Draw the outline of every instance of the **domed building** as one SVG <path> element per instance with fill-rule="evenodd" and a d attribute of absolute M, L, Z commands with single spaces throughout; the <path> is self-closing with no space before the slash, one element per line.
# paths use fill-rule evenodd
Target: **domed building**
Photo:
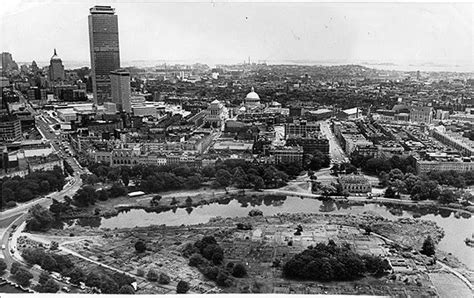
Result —
<path fill-rule="evenodd" d="M 63 66 L 61 58 L 59 58 L 57 54 L 56 49 L 54 49 L 54 53 L 50 60 L 49 73 L 49 79 L 51 82 L 58 81 L 64 81 L 65 77 L 64 66 Z"/>
<path fill-rule="evenodd" d="M 246 107 L 249 108 L 256 107 L 260 105 L 260 99 L 259 95 L 255 92 L 253 86 L 251 89 L 251 92 L 248 93 L 244 101 Z"/>

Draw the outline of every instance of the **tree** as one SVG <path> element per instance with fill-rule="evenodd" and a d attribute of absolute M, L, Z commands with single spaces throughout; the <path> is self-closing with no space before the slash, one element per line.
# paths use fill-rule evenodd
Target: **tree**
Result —
<path fill-rule="evenodd" d="M 109 196 L 112 198 L 114 198 L 126 195 L 127 193 L 127 188 L 122 185 L 118 183 L 113 183 L 111 188 L 109 190 Z"/>
<path fill-rule="evenodd" d="M 228 187 L 232 181 L 232 176 L 227 170 L 221 169 L 216 172 L 216 181 L 223 187 Z"/>
<path fill-rule="evenodd" d="M 4 260 L 2 259 L 0 259 L 0 275 L 4 273 L 3 272 L 7 269 L 7 266 Z"/>
<path fill-rule="evenodd" d="M 158 275 L 156 271 L 152 269 L 150 269 L 147 274 L 147 279 L 150 281 L 157 281 L 158 279 Z"/>
<path fill-rule="evenodd" d="M 188 283 L 185 281 L 182 280 L 178 282 L 176 291 L 177 291 L 178 294 L 183 294 L 188 292 L 190 288 Z"/>
<path fill-rule="evenodd" d="M 133 287 L 129 285 L 125 285 L 121 287 L 119 291 L 119 294 L 135 294 L 135 291 Z"/>
<path fill-rule="evenodd" d="M 171 280 L 169 276 L 168 275 L 164 273 L 160 273 L 159 279 L 158 282 L 160 284 L 169 284 Z"/>
<path fill-rule="evenodd" d="M 28 286 L 30 282 L 30 281 L 33 277 L 33 276 L 30 272 L 25 269 L 21 268 L 17 268 L 19 269 L 13 274 L 13 278 L 18 282 L 18 284 L 24 287 Z"/>
<path fill-rule="evenodd" d="M 142 253 L 146 251 L 146 247 L 145 243 L 141 241 L 137 241 L 135 244 L 135 248 L 138 253 Z"/>
<path fill-rule="evenodd" d="M 55 293 L 59 291 L 59 286 L 55 281 L 50 278 L 40 287 L 41 292 L 44 293 Z"/>
<path fill-rule="evenodd" d="M 44 271 L 42 271 L 39 277 L 39 284 L 45 284 L 50 278 L 49 274 Z"/>
<path fill-rule="evenodd" d="M 440 193 L 439 198 L 439 202 L 443 204 L 447 204 L 456 202 L 457 200 L 457 199 L 453 191 L 449 189 L 443 189 Z"/>
<path fill-rule="evenodd" d="M 97 192 L 97 199 L 101 201 L 107 201 L 109 198 L 109 192 L 107 190 L 103 189 L 102 189 L 98 191 Z"/>
<path fill-rule="evenodd" d="M 118 285 L 113 279 L 106 275 L 103 275 L 102 278 L 101 282 L 99 287 L 102 293 L 107 294 L 117 294 L 119 290 L 119 286 Z"/>
<path fill-rule="evenodd" d="M 431 256 L 435 254 L 435 245 L 433 240 L 430 235 L 424 240 L 421 251 L 422 254 L 429 256 Z"/>
<path fill-rule="evenodd" d="M 250 177 L 251 180 L 253 185 L 253 189 L 255 190 L 259 190 L 265 188 L 265 182 L 261 176 L 254 175 Z"/>
<path fill-rule="evenodd" d="M 83 207 L 87 207 L 90 205 L 94 205 L 98 197 L 98 195 L 94 188 L 90 186 L 86 185 L 78 190 L 74 196 L 73 198 L 73 202 L 76 206 Z"/>
<path fill-rule="evenodd" d="M 186 200 L 185 201 L 185 202 L 187 206 L 191 206 L 193 201 L 191 197 L 188 196 Z"/>
<path fill-rule="evenodd" d="M 232 275 L 235 277 L 239 278 L 244 277 L 247 273 L 246 269 L 244 265 L 240 263 L 238 263 L 233 267 L 232 271 Z"/>
<path fill-rule="evenodd" d="M 197 267 L 205 263 L 205 261 L 201 254 L 195 253 L 189 259 L 189 266 L 193 267 Z"/>
<path fill-rule="evenodd" d="M 152 206 L 157 206 L 159 205 L 159 201 L 163 198 L 159 195 L 156 195 L 151 199 L 150 204 Z"/>
<path fill-rule="evenodd" d="M 54 220 L 54 218 L 52 214 L 49 210 L 38 204 L 36 204 L 28 211 L 28 215 L 26 221 L 26 228 L 31 231 L 46 231 L 50 229 Z"/>
<path fill-rule="evenodd" d="M 21 268 L 20 264 L 17 262 L 13 262 L 10 269 L 10 273 L 13 275 Z"/>
<path fill-rule="evenodd" d="M 79 268 L 75 267 L 73 267 L 64 273 L 64 275 L 70 277 L 71 279 L 71 283 L 76 284 L 76 285 L 80 283 L 85 281 L 85 276 L 83 272 Z"/>

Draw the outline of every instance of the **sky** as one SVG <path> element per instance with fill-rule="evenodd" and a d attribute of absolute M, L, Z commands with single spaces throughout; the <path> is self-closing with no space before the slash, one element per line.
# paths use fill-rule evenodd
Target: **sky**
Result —
<path fill-rule="evenodd" d="M 109 5 L 115 8 L 118 16 L 121 61 L 150 60 L 199 62 L 210 64 L 243 62 L 249 58 L 253 61 L 265 60 L 270 63 L 292 60 L 305 61 L 334 61 L 346 63 L 369 61 L 380 63 L 431 63 L 470 66 L 474 71 L 474 3 L 324 3 L 273 3 L 223 2 L 173 3 L 154 0 L 123 1 L 53 0 L 8 0 L 0 6 L 0 51 L 10 51 L 16 61 L 49 61 L 55 47 L 63 61 L 89 61 L 88 20 L 89 8 L 96 4 Z"/>

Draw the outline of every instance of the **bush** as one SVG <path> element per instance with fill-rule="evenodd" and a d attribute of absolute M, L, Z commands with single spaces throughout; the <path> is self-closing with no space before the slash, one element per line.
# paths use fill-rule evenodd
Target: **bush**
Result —
<path fill-rule="evenodd" d="M 138 253 L 142 253 L 146 251 L 146 247 L 145 243 L 141 241 L 137 241 L 135 244 L 135 248 Z"/>
<path fill-rule="evenodd" d="M 157 272 L 152 269 L 150 269 L 147 274 L 147 279 L 150 281 L 156 281 L 158 280 L 158 276 Z"/>
<path fill-rule="evenodd" d="M 169 284 L 171 280 L 169 276 L 168 275 L 164 273 L 160 273 L 159 280 L 157 281 L 161 284 Z"/>
<path fill-rule="evenodd" d="M 10 272 L 13 276 L 18 270 L 19 268 L 20 270 L 21 266 L 19 263 L 15 262 L 11 265 Z"/>
<path fill-rule="evenodd" d="M 30 284 L 30 280 L 34 277 L 33 276 L 30 272 L 25 269 L 21 268 L 18 268 L 13 276 L 13 277 L 18 283 L 20 285 L 24 287 L 28 286 Z"/>
<path fill-rule="evenodd" d="M 134 294 L 135 292 L 135 291 L 132 286 L 128 285 L 125 285 L 121 287 L 119 291 L 119 294 Z"/>
<path fill-rule="evenodd" d="M 232 274 L 235 277 L 239 278 L 244 277 L 247 273 L 246 269 L 244 265 L 240 263 L 238 263 L 233 267 Z"/>
<path fill-rule="evenodd" d="M 7 269 L 7 266 L 4 260 L 2 259 L 0 259 L 0 275 L 2 274 L 5 269 Z"/>
<path fill-rule="evenodd" d="M 435 246 L 434 242 L 431 237 L 432 236 L 428 236 L 423 243 L 421 253 L 428 256 L 431 256 L 435 254 Z"/>
<path fill-rule="evenodd" d="M 232 280 L 229 279 L 229 276 L 227 272 L 223 271 L 219 271 L 219 273 L 217 276 L 216 281 L 217 285 L 224 287 L 228 287 L 232 285 Z"/>
<path fill-rule="evenodd" d="M 202 270 L 203 275 L 207 278 L 214 281 L 216 280 L 218 275 L 220 272 L 219 268 L 215 266 L 208 266 Z"/>
<path fill-rule="evenodd" d="M 39 292 L 44 293 L 55 293 L 59 291 L 59 286 L 55 281 L 50 278 L 43 284 L 39 284 L 41 285 L 38 287 Z"/>
<path fill-rule="evenodd" d="M 178 282 L 176 291 L 177 291 L 178 294 L 186 293 L 188 292 L 190 288 L 188 283 L 185 281 L 182 280 Z"/>
<path fill-rule="evenodd" d="M 139 268 L 138 270 L 137 268 L 137 276 L 143 277 L 145 275 L 145 271 L 143 269 Z"/>
<path fill-rule="evenodd" d="M 193 267 L 197 267 L 203 264 L 205 261 L 201 254 L 196 253 L 192 255 L 189 260 L 189 266 Z"/>

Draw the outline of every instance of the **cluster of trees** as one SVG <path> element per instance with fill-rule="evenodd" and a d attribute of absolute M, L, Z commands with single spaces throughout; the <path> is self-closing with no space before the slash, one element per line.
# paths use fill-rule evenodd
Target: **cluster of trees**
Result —
<path fill-rule="evenodd" d="M 65 177 L 61 168 L 57 167 L 50 171 L 39 171 L 33 172 L 23 177 L 16 176 L 12 177 L 7 177 L 0 179 L 1 191 L 0 193 L 2 206 L 10 207 L 14 207 L 17 202 L 25 202 L 39 196 L 45 195 L 53 191 L 58 191 L 62 189 L 65 183 Z"/>
<path fill-rule="evenodd" d="M 36 292 L 45 293 L 54 293 L 58 292 L 59 288 L 59 286 L 46 272 L 42 272 L 40 275 L 38 285 L 34 288 Z"/>
<path fill-rule="evenodd" d="M 87 207 L 91 205 L 94 205 L 97 200 L 104 201 L 108 200 L 110 198 L 114 198 L 126 195 L 128 191 L 126 187 L 119 183 L 113 183 L 109 189 L 102 189 L 96 190 L 92 185 L 86 185 L 80 188 L 73 197 L 72 204 L 81 207 Z"/>
<path fill-rule="evenodd" d="M 5 269 L 7 269 L 7 266 L 4 260 L 2 259 L 0 259 L 0 275 L 3 275 Z"/>
<path fill-rule="evenodd" d="M 359 255 L 352 251 L 348 245 L 337 246 L 331 239 L 328 244 L 320 243 L 313 247 L 310 247 L 301 253 L 296 255 L 283 265 L 283 275 L 289 278 L 324 281 L 332 281 L 339 280 L 343 281 L 356 279 L 366 274 L 371 274 L 380 275 L 391 269 L 390 265 L 387 260 L 384 260 L 379 257 L 368 255 Z"/>
<path fill-rule="evenodd" d="M 400 169 L 396 168 L 387 173 L 380 173 L 380 177 L 382 186 L 387 187 L 385 194 L 386 197 L 393 198 L 400 198 L 400 194 L 409 194 L 412 200 L 420 201 L 421 200 L 436 200 L 443 204 L 456 203 L 458 198 L 468 201 L 472 200 L 472 195 L 462 190 L 453 191 L 453 190 L 446 188 L 441 188 L 439 181 L 443 181 L 445 186 L 453 186 L 460 181 L 464 181 L 461 175 L 451 171 L 447 172 L 431 172 L 427 175 L 420 175 L 418 176 L 411 173 L 403 173 Z"/>
<path fill-rule="evenodd" d="M 59 219 L 64 215 L 69 215 L 73 213 L 72 199 L 66 195 L 64 198 L 64 202 L 61 202 L 55 199 L 54 198 L 48 210 L 42 206 L 37 204 L 30 208 L 28 214 L 26 221 L 26 229 L 32 231 L 46 231 L 50 229 L 55 223 Z"/>
<path fill-rule="evenodd" d="M 387 173 L 396 168 L 400 170 L 404 173 L 415 173 L 416 164 L 416 160 L 412 156 L 404 157 L 399 156 L 395 155 L 388 159 L 384 158 L 376 158 L 362 155 L 355 150 L 351 155 L 350 159 L 352 164 L 357 168 L 362 168 L 363 171 L 370 174 L 379 174 L 383 172 Z"/>
<path fill-rule="evenodd" d="M 29 209 L 26 221 L 26 229 L 30 231 L 45 231 L 49 230 L 52 226 L 55 220 L 53 213 L 49 210 L 38 204 L 37 204 Z"/>
<path fill-rule="evenodd" d="M 10 272 L 12 276 L 12 277 L 18 284 L 24 287 L 27 287 L 30 283 L 30 282 L 33 277 L 33 275 L 29 271 L 22 267 L 19 263 L 15 262 L 11 265 Z"/>
<path fill-rule="evenodd" d="M 210 236 L 206 236 L 192 244 L 188 244 L 184 249 L 182 254 L 186 257 L 189 257 L 189 265 L 198 268 L 201 273 L 207 278 L 216 282 L 218 286 L 229 287 L 233 285 L 233 281 L 231 276 L 238 278 L 244 277 L 247 273 L 245 266 L 239 263 L 237 264 L 229 263 L 225 266 L 222 266 L 224 257 L 223 249 L 218 244 L 214 237 Z"/>
<path fill-rule="evenodd" d="M 239 188 L 249 188 L 251 187 L 257 190 L 264 188 L 275 188 L 284 186 L 290 178 L 299 174 L 302 170 L 301 166 L 294 164 L 271 166 L 251 163 L 240 160 L 227 160 L 216 164 L 215 169 L 215 180 L 213 184 L 214 187 L 224 187 L 233 186 Z"/>
<path fill-rule="evenodd" d="M 54 253 L 50 253 L 40 248 L 28 248 L 22 251 L 22 257 L 29 263 L 34 265 L 35 264 L 39 265 L 43 269 L 47 271 L 52 271 L 65 274 L 74 266 L 73 262 L 67 256 Z"/>
<path fill-rule="evenodd" d="M 146 278 L 150 281 L 158 282 L 160 284 L 169 284 L 171 280 L 169 276 L 165 273 L 161 272 L 159 275 L 155 270 L 151 269 L 150 269 L 147 274 Z"/>
<path fill-rule="evenodd" d="M 95 271 L 90 271 L 87 275 L 84 280 L 85 284 L 90 287 L 95 287 L 101 290 L 101 293 L 108 294 L 134 294 L 135 291 L 131 285 L 135 280 L 135 278 L 118 272 L 112 273 L 102 273 Z"/>
<path fill-rule="evenodd" d="M 450 186 L 457 188 L 465 188 L 466 186 L 470 186 L 474 185 L 474 171 L 470 171 L 461 173 L 454 171 L 432 171 L 427 174 L 428 179 L 435 181 L 441 185 Z"/>
<path fill-rule="evenodd" d="M 135 281 L 134 278 L 118 272 L 108 274 L 95 271 L 88 272 L 87 274 L 82 270 L 74 265 L 68 256 L 47 252 L 43 249 L 39 248 L 29 248 L 22 251 L 22 256 L 29 264 L 39 264 L 43 270 L 57 272 L 64 276 L 71 277 L 71 283 L 76 284 L 83 282 L 90 287 L 95 287 L 101 290 L 102 293 L 111 294 L 116 294 L 121 293 L 130 294 L 134 293 L 133 288 L 129 285 Z M 52 285 L 49 283 L 48 288 Z"/>
<path fill-rule="evenodd" d="M 156 192 L 187 188 L 192 189 L 199 188 L 204 181 L 214 180 L 213 187 L 225 187 L 234 186 L 238 188 L 248 188 L 252 187 L 258 189 L 269 187 L 280 187 L 286 184 L 290 177 L 298 175 L 303 169 L 300 165 L 294 164 L 279 165 L 275 166 L 260 165 L 241 160 L 228 160 L 224 161 L 219 161 L 214 165 L 201 168 L 194 167 L 190 167 L 183 165 L 164 165 L 160 166 L 139 164 L 132 167 L 112 167 L 99 163 L 91 164 L 89 168 L 93 175 L 83 175 L 82 178 L 85 183 L 92 185 L 99 182 L 109 182 L 116 183 L 120 182 L 126 187 L 132 180 L 137 189 L 147 192 Z M 316 162 L 312 161 L 314 167 Z"/>

